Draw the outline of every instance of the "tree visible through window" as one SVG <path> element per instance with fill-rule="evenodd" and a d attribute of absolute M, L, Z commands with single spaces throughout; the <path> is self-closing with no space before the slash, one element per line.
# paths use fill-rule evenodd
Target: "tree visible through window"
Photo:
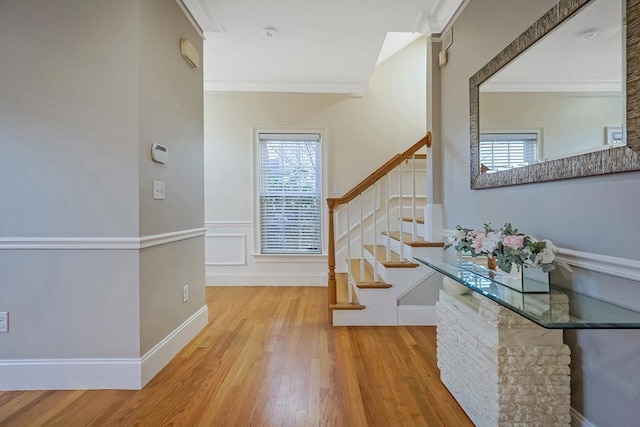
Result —
<path fill-rule="evenodd" d="M 480 140 L 480 159 L 481 167 L 487 172 L 494 172 L 532 164 L 538 161 L 538 133 L 482 133 Z"/>
<path fill-rule="evenodd" d="M 260 170 L 260 204 L 261 254 L 322 254 L 321 217 L 322 198 L 321 177 L 321 143 L 319 134 L 277 134 L 259 133 Z"/>

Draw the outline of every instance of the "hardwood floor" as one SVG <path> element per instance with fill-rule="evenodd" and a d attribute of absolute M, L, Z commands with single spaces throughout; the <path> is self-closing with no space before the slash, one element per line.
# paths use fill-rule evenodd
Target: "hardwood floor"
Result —
<path fill-rule="evenodd" d="M 207 294 L 210 324 L 186 347 L 141 391 L 116 390 L 0 392 L 0 426 L 208 426 L 223 427 L 266 426 L 394 427 L 399 426 L 473 426 L 471 422 L 440 381 L 435 356 L 435 327 L 330 327 L 326 321 L 326 288 L 292 287 L 208 287 Z"/>

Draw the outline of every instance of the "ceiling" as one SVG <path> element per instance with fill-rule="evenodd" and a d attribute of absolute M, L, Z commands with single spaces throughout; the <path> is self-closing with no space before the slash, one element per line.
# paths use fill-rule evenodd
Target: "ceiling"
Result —
<path fill-rule="evenodd" d="M 417 33 L 393 37 L 395 44 L 388 42 L 381 59 L 388 56 L 422 34 L 441 33 L 464 0 L 182 0 L 204 32 L 204 88 L 208 91 L 253 91 L 362 94 L 368 85 L 381 52 L 387 32 Z M 265 35 L 265 27 L 276 28 L 271 37 Z"/>
<path fill-rule="evenodd" d="M 622 0 L 597 0 L 590 3 L 552 32 L 505 67 L 482 86 L 481 91 L 541 91 L 570 92 L 597 91 L 601 92 L 622 90 L 623 65 Z"/>

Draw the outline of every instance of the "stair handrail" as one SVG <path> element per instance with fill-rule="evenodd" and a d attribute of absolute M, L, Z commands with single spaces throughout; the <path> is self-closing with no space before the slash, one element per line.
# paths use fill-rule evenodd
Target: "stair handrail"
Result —
<path fill-rule="evenodd" d="M 382 178 L 398 166 L 404 161 L 409 159 L 419 150 L 424 146 L 431 147 L 431 132 L 428 132 L 424 137 L 402 153 L 394 156 L 370 175 L 355 186 L 343 196 L 339 198 L 328 198 L 327 203 L 334 206 L 334 208 L 340 205 L 351 201 L 360 194 L 364 192 L 376 182 Z"/>
<path fill-rule="evenodd" d="M 328 291 L 329 295 L 328 316 L 329 323 L 333 323 L 333 311 L 331 306 L 337 303 L 337 296 L 335 272 L 336 261 L 335 258 L 335 240 L 334 209 L 343 204 L 348 203 L 361 194 L 405 161 L 413 157 L 415 153 L 425 146 L 431 148 L 432 138 L 431 133 L 429 130 L 425 136 L 402 153 L 394 156 L 370 175 L 355 186 L 343 196 L 338 198 L 327 198 L 328 212 L 328 249 L 327 253 L 328 263 Z"/>

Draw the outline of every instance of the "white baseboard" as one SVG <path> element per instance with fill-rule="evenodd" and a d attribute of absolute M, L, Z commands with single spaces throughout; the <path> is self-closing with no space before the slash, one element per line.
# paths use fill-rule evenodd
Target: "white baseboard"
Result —
<path fill-rule="evenodd" d="M 208 308 L 204 306 L 141 358 L 72 359 L 30 359 L 0 360 L 0 390 L 66 390 L 89 389 L 140 389 L 172 359 L 208 322 Z"/>
<path fill-rule="evenodd" d="M 144 386 L 183 348 L 208 324 L 208 307 L 205 305 L 144 355 L 141 359 L 141 385 Z"/>
<path fill-rule="evenodd" d="M 271 274 L 265 273 L 210 273 L 206 275 L 206 285 L 209 286 L 319 286 L 317 287 L 327 286 L 328 278 L 327 273 L 319 274 L 308 274 L 300 273 L 296 274 L 276 273 Z"/>
<path fill-rule="evenodd" d="M 586 419 L 583 415 L 572 407 L 570 408 L 571 422 L 571 427 L 598 427 L 594 424 L 593 424 Z"/>
<path fill-rule="evenodd" d="M 413 326 L 432 326 L 436 325 L 437 316 L 436 313 L 435 306 L 415 305 L 398 305 L 398 325 Z"/>
<path fill-rule="evenodd" d="M 115 358 L 111 359 L 34 359 L 0 360 L 0 390 L 61 390 L 84 389 L 141 389 L 140 370 L 141 364 L 139 358 Z"/>

